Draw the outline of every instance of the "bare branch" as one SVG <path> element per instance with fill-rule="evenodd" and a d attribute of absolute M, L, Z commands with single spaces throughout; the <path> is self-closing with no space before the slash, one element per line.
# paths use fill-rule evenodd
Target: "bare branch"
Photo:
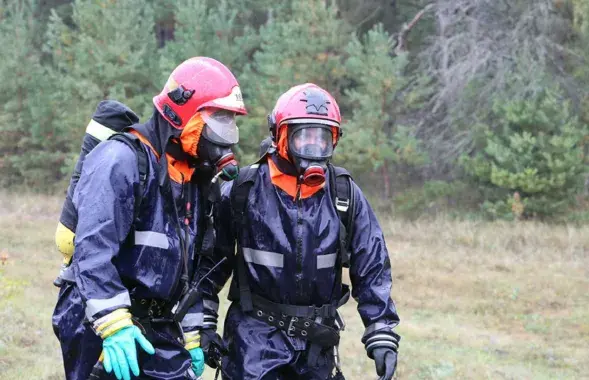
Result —
<path fill-rule="evenodd" d="M 574 93 L 574 82 L 566 78 L 565 58 L 570 65 L 571 58 L 580 62 L 583 58 L 569 51 L 566 42 L 571 30 L 570 22 L 554 11 L 553 0 L 535 0 L 531 2 L 523 0 L 435 0 L 434 17 L 437 33 L 427 39 L 428 46 L 417 54 L 419 69 L 415 72 L 422 78 L 433 78 L 428 83 L 429 96 L 418 112 L 419 128 L 418 135 L 426 141 L 435 165 L 447 165 L 460 152 L 456 147 L 466 148 L 471 144 L 469 126 L 477 122 L 478 117 L 486 117 L 484 113 L 498 95 L 511 91 L 523 96 L 541 90 L 540 80 L 547 77 L 564 84 Z M 405 39 L 414 22 L 404 26 L 398 37 L 395 52 L 407 49 Z M 413 19 L 416 23 L 423 15 L 422 10 Z"/>
<path fill-rule="evenodd" d="M 406 51 L 405 42 L 408 34 L 411 30 L 427 11 L 433 8 L 435 4 L 434 3 L 430 3 L 418 12 L 408 24 L 406 23 L 404 24 L 402 29 L 399 33 L 397 37 L 397 42 L 395 48 L 395 52 L 397 55 L 404 51 Z"/>

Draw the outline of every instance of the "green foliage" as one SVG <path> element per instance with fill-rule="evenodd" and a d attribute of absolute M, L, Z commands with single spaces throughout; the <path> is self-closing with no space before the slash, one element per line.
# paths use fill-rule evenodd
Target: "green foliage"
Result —
<path fill-rule="evenodd" d="M 474 157 L 463 157 L 462 161 L 467 173 L 481 186 L 487 191 L 487 201 L 483 206 L 493 217 L 504 217 L 509 213 L 513 204 L 510 199 L 516 191 L 523 198 L 524 216 L 535 216 L 546 217 L 566 212 L 575 202 L 575 196 L 582 188 L 586 171 L 584 145 L 588 130 L 587 126 L 579 122 L 572 112 L 568 102 L 563 101 L 560 94 L 547 88 L 544 92 L 532 99 L 507 101 L 498 99 L 493 108 L 493 115 L 496 121 L 491 125 L 481 125 L 478 129 L 484 132 L 484 145 Z"/>
<path fill-rule="evenodd" d="M 191 57 L 198 56 L 207 56 L 218 60 L 226 65 L 235 72 L 242 68 L 246 61 L 250 50 L 257 46 L 258 40 L 256 33 L 247 25 L 241 29 L 235 27 L 240 10 L 232 5 L 228 0 L 222 0 L 217 2 L 215 7 L 208 7 L 206 2 L 198 0 L 182 0 L 176 2 L 174 11 L 176 25 L 174 33 L 174 40 L 166 44 L 161 55 L 161 70 L 163 77 L 160 82 L 164 84 L 168 74 L 181 62 Z"/>
<path fill-rule="evenodd" d="M 351 111 L 352 118 L 345 124 L 345 137 L 342 141 L 338 156 L 343 162 L 352 167 L 362 169 L 369 163 L 373 171 L 378 169 L 386 163 L 398 163 L 405 162 L 416 166 L 426 161 L 426 157 L 419 149 L 419 142 L 412 134 L 410 128 L 399 126 L 395 123 L 394 116 L 403 104 L 396 99 L 399 90 L 406 84 L 403 72 L 407 59 L 405 54 L 391 59 L 389 36 L 380 24 L 368 32 L 363 41 L 355 36 L 346 48 L 347 59 L 344 65 L 346 78 L 353 84 L 346 93 L 346 104 Z"/>
<path fill-rule="evenodd" d="M 253 61 L 245 65 L 244 71 L 239 79 L 243 89 L 244 97 L 249 114 L 240 127 L 243 138 L 239 145 L 242 152 L 246 152 L 247 159 L 251 160 L 258 153 L 258 144 L 268 133 L 267 116 L 273 108 L 278 97 L 292 86 L 308 82 L 312 82 L 325 88 L 338 99 L 344 72 L 341 64 L 343 49 L 349 39 L 347 24 L 337 18 L 337 9 L 333 6 L 326 6 L 324 1 L 311 0 L 292 3 L 290 12 L 277 12 L 273 19 L 259 29 L 260 41 L 259 50 L 253 54 Z"/>
<path fill-rule="evenodd" d="M 240 83 L 249 115 L 238 119 L 241 139 L 236 151 L 244 165 L 257 156 L 259 142 L 268 134 L 266 117 L 281 94 L 292 86 L 312 81 L 328 90 L 336 97 L 342 113 L 344 136 L 335 152 L 334 163 L 347 167 L 368 194 L 389 208 L 394 193 L 396 211 L 413 215 L 438 209 L 442 198 L 460 209 L 452 196 L 444 197 L 465 173 L 474 180 L 475 191 L 455 191 L 472 195 L 490 216 L 504 218 L 552 215 L 568 209 L 578 195 L 584 172 L 584 146 L 580 139 L 589 120 L 588 24 L 589 0 L 515 2 L 507 9 L 502 2 L 460 0 L 420 1 L 408 3 L 377 0 L 368 2 L 307 0 L 146 0 L 117 1 L 113 0 L 0 0 L 0 84 L 0 186 L 23 186 L 41 191 L 64 187 L 78 154 L 85 127 L 99 100 L 109 98 L 123 101 L 144 119 L 153 112 L 152 97 L 159 92 L 173 67 L 192 56 L 210 56 L 228 65 Z M 561 91 L 544 95 L 546 79 L 563 85 Z M 513 193 L 520 192 L 522 200 L 515 203 Z M 461 163 L 455 158 L 468 154 Z M 394 49 L 401 40 L 403 49 Z"/>
<path fill-rule="evenodd" d="M 98 1 L 76 0 L 73 5 L 73 13 L 71 23 L 67 23 L 55 13 L 51 14 L 45 49 L 53 57 L 53 69 L 59 77 L 60 91 L 68 95 L 64 102 L 64 109 L 76 114 L 72 120 L 64 114 L 65 121 L 81 127 L 84 126 L 98 102 L 106 98 L 120 99 L 140 115 L 147 116 L 153 111 L 149 101 L 155 92 L 159 90 L 159 63 L 153 58 L 157 56 L 154 30 L 154 14 L 151 7 L 141 0 L 115 1 Z M 82 127 L 80 133 L 72 137 L 80 137 L 84 131 Z"/>
<path fill-rule="evenodd" d="M 52 79 L 40 62 L 40 56 L 33 43 L 36 29 L 33 14 L 35 2 L 31 0 L 19 2 L 5 0 L 0 2 L 0 54 L 3 58 L 0 67 L 0 82 L 2 86 L 0 93 L 0 173 L 0 185 L 9 185 L 24 182 L 34 188 L 43 184 L 39 179 L 54 181 L 53 168 L 60 166 L 65 157 L 66 151 L 54 138 L 59 132 L 59 125 L 54 123 L 54 115 L 53 104 L 48 96 L 52 90 Z"/>
<path fill-rule="evenodd" d="M 51 65 L 40 65 L 41 52 L 34 48 L 31 40 L 34 29 L 31 24 L 20 20 L 31 21 L 34 3 L 14 14 L 3 27 L 10 28 L 11 22 L 18 31 L 20 40 L 2 46 L 13 45 L 12 51 L 2 56 L 14 56 L 14 67 L 2 65 L 8 72 L 2 75 L 14 75 L 13 87 L 2 93 L 10 98 L 5 102 L 2 125 L 10 133 L 9 138 L 2 141 L 14 146 L 9 161 L 9 178 L 21 178 L 32 188 L 44 190 L 70 172 L 89 118 L 99 101 L 105 98 L 112 98 L 122 100 L 138 113 L 145 116 L 153 108 L 148 104 L 155 88 L 153 84 L 154 72 L 159 73 L 153 59 L 155 55 L 155 39 L 153 33 L 153 12 L 140 0 L 120 2 L 106 1 L 85 1 L 79 0 L 74 2 L 71 20 L 65 21 L 53 10 L 48 24 L 44 51 L 51 57 Z M 12 34 L 3 32 L 2 38 L 12 39 Z M 10 120 L 11 115 L 18 115 L 14 120 Z"/>
<path fill-rule="evenodd" d="M 353 36 L 346 49 L 347 58 L 344 64 L 346 78 L 351 85 L 345 93 L 344 104 L 351 114 L 351 119 L 344 124 L 344 137 L 336 152 L 336 160 L 355 172 L 370 171 L 401 171 L 400 168 L 419 166 L 427 162 L 427 155 L 421 148 L 421 142 L 415 137 L 413 128 L 398 125 L 395 116 L 401 112 L 404 104 L 398 97 L 399 92 L 407 83 L 404 74 L 407 58 L 406 54 L 391 58 L 390 37 L 381 25 L 376 25 L 363 39 Z M 384 188 L 384 196 L 388 198 L 389 179 L 388 175 L 378 177 L 382 183 L 378 185 Z"/>

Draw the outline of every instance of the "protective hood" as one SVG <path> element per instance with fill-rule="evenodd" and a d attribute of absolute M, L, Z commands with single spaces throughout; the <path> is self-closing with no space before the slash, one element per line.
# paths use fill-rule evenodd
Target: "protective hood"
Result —
<path fill-rule="evenodd" d="M 154 112 L 149 120 L 144 124 L 133 125 L 133 129 L 140 139 L 154 151 L 159 160 L 160 173 L 159 180 L 160 184 L 164 183 L 165 177 L 169 174 L 170 178 L 178 183 L 184 183 L 190 181 L 194 170 L 193 165 L 190 161 L 190 155 L 184 153 L 183 148 L 179 143 L 182 131 L 171 126 L 163 117 L 155 107 Z M 186 146 L 189 147 L 194 144 L 196 152 L 196 147 L 200 133 L 197 128 L 192 127 L 188 130 L 193 133 L 186 133 Z M 196 138 L 195 143 L 190 139 Z"/>
<path fill-rule="evenodd" d="M 161 157 L 166 148 L 168 141 L 177 134 L 177 130 L 170 125 L 161 115 L 158 110 L 154 106 L 152 117 L 144 124 L 137 124 L 132 127 L 135 130 L 146 139 L 159 157 Z"/>

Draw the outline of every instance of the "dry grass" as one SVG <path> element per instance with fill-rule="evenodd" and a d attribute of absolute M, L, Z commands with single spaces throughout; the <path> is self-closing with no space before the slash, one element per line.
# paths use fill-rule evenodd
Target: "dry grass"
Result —
<path fill-rule="evenodd" d="M 442 220 L 414 222 L 383 221 L 393 264 L 395 281 L 393 293 L 402 321 L 398 331 L 402 336 L 400 360 L 397 377 L 401 379 L 458 378 L 481 379 L 589 379 L 589 235 L 586 228 L 546 225 L 534 223 L 489 223 L 453 222 Z M 0 379 L 63 379 L 60 352 L 51 328 L 50 317 L 58 291 L 51 284 L 60 262 L 52 240 L 61 203 L 59 198 L 0 193 L 0 259 L 3 252 L 8 255 L 4 265 L 0 264 Z M 348 328 L 343 334 L 341 350 L 347 379 L 375 378 L 373 364 L 366 358 L 359 340 L 363 330 L 353 301 L 344 307 Z M 206 379 L 212 379 L 212 371 L 208 370 Z"/>

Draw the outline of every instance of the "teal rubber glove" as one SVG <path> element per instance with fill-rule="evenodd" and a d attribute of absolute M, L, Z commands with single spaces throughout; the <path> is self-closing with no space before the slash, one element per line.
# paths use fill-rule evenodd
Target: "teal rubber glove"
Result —
<path fill-rule="evenodd" d="M 129 326 L 122 329 L 110 336 L 104 339 L 103 346 L 104 359 L 103 364 L 107 373 L 115 372 L 115 376 L 120 380 L 131 380 L 130 369 L 135 376 L 139 376 L 140 372 L 137 356 L 136 341 L 147 354 L 154 354 L 155 350 L 151 343 L 145 338 L 137 326 Z"/>
<path fill-rule="evenodd" d="M 199 377 L 203 374 L 205 362 L 204 361 L 204 354 L 201 348 L 197 347 L 189 350 L 192 360 L 192 368 L 196 376 Z"/>

